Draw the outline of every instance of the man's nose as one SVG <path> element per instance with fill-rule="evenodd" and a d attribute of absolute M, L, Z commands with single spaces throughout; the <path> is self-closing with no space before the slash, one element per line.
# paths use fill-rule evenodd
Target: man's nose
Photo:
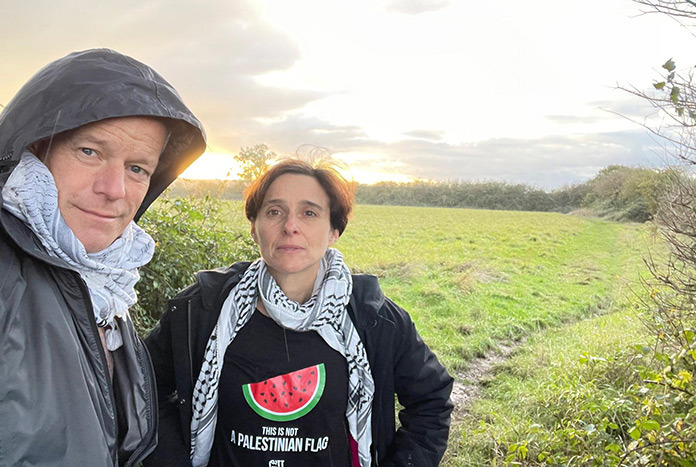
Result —
<path fill-rule="evenodd" d="M 102 194 L 111 200 L 120 199 L 125 197 L 125 170 L 121 164 L 107 164 L 102 167 L 96 175 L 94 183 L 94 192 L 98 194 Z"/>

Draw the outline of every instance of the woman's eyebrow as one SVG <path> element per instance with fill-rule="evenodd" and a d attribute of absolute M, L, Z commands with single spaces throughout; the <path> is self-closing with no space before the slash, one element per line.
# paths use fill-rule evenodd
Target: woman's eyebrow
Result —
<path fill-rule="evenodd" d="M 302 199 L 301 204 L 305 205 L 310 206 L 319 210 L 324 210 L 323 206 L 320 205 L 314 202 L 307 200 L 303 200 Z"/>

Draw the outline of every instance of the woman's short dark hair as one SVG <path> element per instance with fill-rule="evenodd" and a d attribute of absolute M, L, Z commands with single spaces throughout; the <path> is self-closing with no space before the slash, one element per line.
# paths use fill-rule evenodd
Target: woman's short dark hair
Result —
<path fill-rule="evenodd" d="M 266 193 L 273 182 L 282 175 L 291 174 L 306 175 L 316 179 L 328 196 L 330 209 L 330 221 L 332 229 L 337 229 L 340 236 L 345 229 L 354 204 L 354 185 L 346 180 L 336 169 L 334 161 L 324 158 L 315 162 L 309 162 L 299 159 L 286 159 L 273 166 L 265 172 L 245 190 L 244 196 L 245 210 L 246 217 L 250 222 L 254 222 L 263 203 Z"/>

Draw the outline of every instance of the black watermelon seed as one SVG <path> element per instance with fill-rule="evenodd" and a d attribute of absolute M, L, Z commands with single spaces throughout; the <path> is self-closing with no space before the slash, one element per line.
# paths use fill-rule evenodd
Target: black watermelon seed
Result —
<path fill-rule="evenodd" d="M 314 375 L 315 373 L 315 371 L 311 371 L 311 374 Z"/>
<path fill-rule="evenodd" d="M 264 403 L 267 404 L 268 403 L 267 399 L 264 399 Z"/>
<path fill-rule="evenodd" d="M 276 397 L 275 399 L 274 397 L 273 402 L 276 403 L 277 401 Z"/>
<path fill-rule="evenodd" d="M 312 382 L 310 379 L 307 383 L 307 385 L 311 385 L 312 383 Z"/>
<path fill-rule="evenodd" d="M 299 398 L 299 402 L 302 402 L 303 400 L 303 398 Z"/>
<path fill-rule="evenodd" d="M 284 396 L 285 395 L 285 391 L 281 391 L 283 392 L 280 394 Z"/>
<path fill-rule="evenodd" d="M 286 402 L 284 405 L 286 408 L 289 407 L 289 406 Z"/>

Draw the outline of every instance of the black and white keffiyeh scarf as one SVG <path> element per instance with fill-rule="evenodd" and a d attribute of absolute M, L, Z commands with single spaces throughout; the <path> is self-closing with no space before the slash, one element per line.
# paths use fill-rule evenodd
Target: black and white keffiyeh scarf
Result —
<path fill-rule="evenodd" d="M 101 327 L 108 327 L 105 334 L 107 348 L 112 351 L 120 347 L 123 342 L 116 318 L 128 320 L 128 308 L 137 302 L 134 286 L 139 279 L 138 268 L 148 263 L 154 254 L 154 240 L 136 224 L 132 220 L 121 236 L 105 249 L 95 253 L 87 253 L 83 245 L 68 226 L 59 211 L 57 188 L 52 175 L 46 166 L 33 153 L 25 152 L 2 189 L 3 208 L 24 222 L 37 236 L 50 255 L 62 260 L 85 280 L 89 291 L 97 324 Z"/>
<path fill-rule="evenodd" d="M 194 466 L 204 466 L 208 462 L 214 438 L 218 407 L 218 386 L 226 349 L 240 330 L 249 320 L 256 309 L 257 302 L 260 297 L 268 314 L 279 326 L 296 331 L 316 331 L 330 347 L 343 355 L 347 361 L 348 373 L 348 397 L 346 415 L 351 435 L 357 441 L 360 465 L 366 467 L 371 466 L 371 408 L 374 391 L 374 382 L 364 347 L 346 310 L 352 290 L 352 278 L 340 252 L 334 249 L 328 249 L 321 262 L 314 291 L 310 299 L 303 305 L 288 299 L 270 274 L 262 259 L 255 261 L 247 270 L 238 284 L 231 292 L 223 304 L 219 318 L 207 344 L 203 364 L 193 391 L 193 415 L 191 425 L 191 458 Z"/>

